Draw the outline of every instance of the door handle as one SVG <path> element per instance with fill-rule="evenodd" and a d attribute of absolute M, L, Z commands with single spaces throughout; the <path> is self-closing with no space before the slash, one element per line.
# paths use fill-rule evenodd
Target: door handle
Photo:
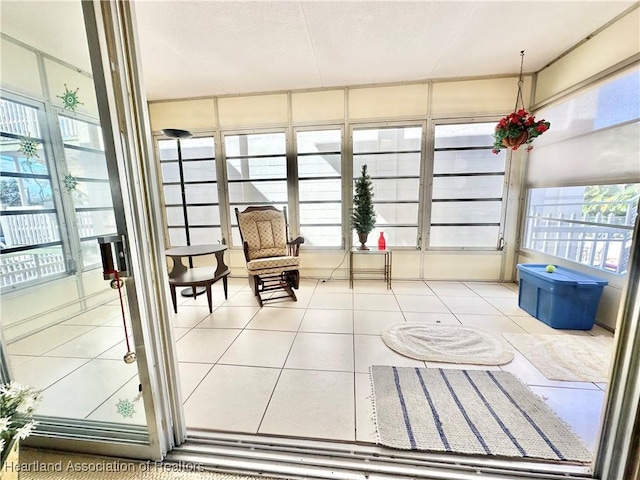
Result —
<path fill-rule="evenodd" d="M 125 277 L 129 276 L 127 251 L 126 246 L 126 237 L 123 235 L 115 235 L 111 236 L 104 236 L 98 238 L 103 269 L 103 276 L 104 280 L 111 280 L 116 278 L 116 272 L 118 277 Z"/>

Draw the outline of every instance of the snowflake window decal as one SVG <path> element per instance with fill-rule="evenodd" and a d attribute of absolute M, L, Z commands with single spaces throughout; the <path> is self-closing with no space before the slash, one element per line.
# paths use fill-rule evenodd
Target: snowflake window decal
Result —
<path fill-rule="evenodd" d="M 79 105 L 84 105 L 84 103 L 79 101 L 77 93 L 80 88 L 76 88 L 74 91 L 69 90 L 66 84 L 64 84 L 65 90 L 64 95 L 57 95 L 57 97 L 62 99 L 64 108 L 71 111 L 75 112 L 76 107 Z"/>
<path fill-rule="evenodd" d="M 34 158 L 39 158 L 37 151 L 38 146 L 39 142 L 29 138 L 23 137 L 20 140 L 18 152 L 23 154 L 27 160 Z"/>
<path fill-rule="evenodd" d="M 65 175 L 63 181 L 65 189 L 69 192 L 75 191 L 78 184 L 78 182 L 77 177 L 74 176 L 70 174 L 66 174 L 68 175 Z"/>
<path fill-rule="evenodd" d="M 135 413 L 135 408 L 134 404 L 130 401 L 126 399 L 125 400 L 119 399 L 116 405 L 117 411 L 119 414 L 125 418 L 132 418 Z"/>

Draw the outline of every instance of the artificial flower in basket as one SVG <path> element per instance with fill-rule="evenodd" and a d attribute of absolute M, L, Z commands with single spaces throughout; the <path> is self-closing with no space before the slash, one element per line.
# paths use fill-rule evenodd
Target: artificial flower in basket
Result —
<path fill-rule="evenodd" d="M 527 151 L 529 151 L 533 148 L 531 144 L 534 139 L 549 129 L 550 123 L 543 119 L 538 121 L 523 108 L 501 119 L 495 128 L 494 137 L 494 147 L 492 151 L 494 154 L 498 154 L 501 148 L 510 148 L 516 151 L 522 144 L 528 144 Z"/>
<path fill-rule="evenodd" d="M 31 387 L 22 385 L 15 382 L 0 385 L 0 466 L 4 465 L 8 455 L 15 441 L 24 439 L 28 437 L 34 429 L 37 424 L 32 418 L 34 412 L 40 397 L 41 392 Z"/>

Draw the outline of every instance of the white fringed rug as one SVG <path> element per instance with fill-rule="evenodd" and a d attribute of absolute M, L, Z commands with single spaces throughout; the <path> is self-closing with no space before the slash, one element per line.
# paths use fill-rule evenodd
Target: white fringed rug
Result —
<path fill-rule="evenodd" d="M 375 420 L 380 444 L 397 449 L 454 452 L 458 453 L 547 459 L 559 461 L 590 462 L 592 455 L 570 428 L 549 409 L 546 404 L 509 372 L 494 371 L 372 366 L 370 370 L 374 400 Z"/>
<path fill-rule="evenodd" d="M 382 330 L 381 335 L 386 345 L 393 350 L 407 357 L 425 361 L 461 364 L 499 365 L 509 363 L 513 358 L 513 349 L 500 335 L 496 335 L 471 327 L 459 325 L 439 324 L 411 323 L 402 322 L 389 325 Z"/>
<path fill-rule="evenodd" d="M 536 367 L 546 377 L 551 380 L 593 382 L 607 382 L 609 366 L 613 347 L 613 338 L 604 336 L 554 335 L 502 334 L 506 339 Z"/>

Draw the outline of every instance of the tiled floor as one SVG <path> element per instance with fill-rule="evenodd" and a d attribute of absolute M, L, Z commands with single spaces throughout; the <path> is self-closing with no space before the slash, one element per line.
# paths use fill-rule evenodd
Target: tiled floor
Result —
<path fill-rule="evenodd" d="M 244 280 L 234 280 L 232 294 L 227 302 L 218 291 L 214 303 L 221 306 L 211 314 L 200 311 L 205 299 L 186 299 L 180 306 L 175 325 L 184 326 L 183 318 L 194 319 L 197 308 L 203 318 L 177 341 L 187 423 L 189 427 L 236 432 L 295 436 L 349 441 L 376 442 L 368 369 L 373 364 L 454 368 L 483 368 L 487 367 L 427 363 L 404 357 L 385 347 L 378 332 L 385 326 L 397 322 L 455 323 L 474 326 L 496 333 L 537 333 L 575 335 L 612 335 L 597 326 L 591 332 L 554 330 L 518 308 L 516 284 L 457 282 L 394 282 L 392 290 L 386 290 L 383 281 L 359 281 L 351 291 L 345 281 L 318 282 L 314 280 L 303 280 L 296 302 L 286 300 L 257 309 Z M 550 381 L 517 351 L 514 360 L 507 365 L 490 367 L 514 373 L 540 396 L 571 426 L 590 448 L 595 444 L 605 385 L 579 382 Z"/>
<path fill-rule="evenodd" d="M 401 356 L 385 346 L 378 332 L 385 326 L 397 322 L 453 323 L 475 326 L 491 332 L 572 335 L 612 335 L 598 326 L 589 332 L 553 330 L 517 307 L 517 285 L 496 283 L 395 281 L 390 291 L 382 281 L 358 281 L 351 291 L 346 281 L 302 280 L 297 302 L 286 300 L 259 308 L 244 279 L 229 279 L 229 299 L 225 301 L 221 286 L 214 290 L 214 313 L 209 315 L 205 298 L 179 298 L 178 314 L 172 318 L 180 372 L 187 427 L 236 432 L 364 442 L 376 442 L 368 369 L 371 364 L 455 368 L 488 368 L 417 361 Z M 119 307 L 114 303 L 25 339 L 8 346 L 16 379 L 44 389 L 44 414 L 141 423 L 146 422 L 141 404 L 132 418 L 123 418 L 114 406 L 122 399 L 137 401 L 137 378 L 135 366 L 124 364 L 121 359 L 126 349 L 117 319 Z M 566 421 L 590 448 L 594 448 L 606 384 L 550 381 L 517 351 L 514 360 L 505 366 L 488 367 L 513 372 Z"/>

